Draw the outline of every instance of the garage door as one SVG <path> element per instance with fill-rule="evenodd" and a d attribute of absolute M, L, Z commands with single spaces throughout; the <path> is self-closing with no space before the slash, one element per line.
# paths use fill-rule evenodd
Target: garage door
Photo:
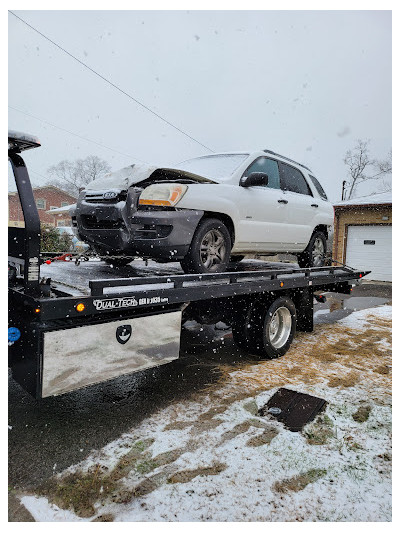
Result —
<path fill-rule="evenodd" d="M 392 226 L 378 226 L 372 225 L 370 226 L 348 226 L 346 257 L 346 264 L 352 267 L 360 269 L 371 270 L 371 274 L 367 275 L 370 280 L 392 281 Z"/>

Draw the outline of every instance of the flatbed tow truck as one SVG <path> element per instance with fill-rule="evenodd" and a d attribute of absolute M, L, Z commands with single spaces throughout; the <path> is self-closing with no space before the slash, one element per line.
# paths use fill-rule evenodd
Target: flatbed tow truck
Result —
<path fill-rule="evenodd" d="M 294 265 L 250 262 L 232 264 L 229 271 L 215 274 L 181 274 L 179 268 L 167 265 L 152 267 L 113 269 L 101 261 L 89 260 L 76 267 L 73 261 L 46 265 L 40 251 L 40 222 L 26 165 L 19 153 L 41 145 L 35 137 L 15 132 L 9 132 L 9 155 L 24 218 L 24 227 L 9 227 L 9 364 L 14 379 L 36 399 L 61 394 L 175 360 L 179 357 L 182 324 L 188 320 L 196 320 L 201 323 L 212 324 L 222 321 L 231 326 L 234 341 L 241 349 L 264 358 L 283 356 L 289 348 L 296 331 L 313 331 L 313 298 L 321 299 L 320 292 L 339 292 L 349 294 L 353 284 L 370 272 L 355 270 L 345 265 L 313 268 L 298 268 Z M 55 279 L 42 277 L 55 274 Z"/>

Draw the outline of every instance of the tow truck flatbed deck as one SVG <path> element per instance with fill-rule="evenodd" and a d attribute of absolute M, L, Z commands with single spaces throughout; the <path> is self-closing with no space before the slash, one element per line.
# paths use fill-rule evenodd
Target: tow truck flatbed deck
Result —
<path fill-rule="evenodd" d="M 16 303 L 20 302 L 20 311 L 29 309 L 36 322 L 69 318 L 96 317 L 101 314 L 118 312 L 120 315 L 129 310 L 160 308 L 166 310 L 172 305 L 184 304 L 207 300 L 211 302 L 224 298 L 232 298 L 250 294 L 254 295 L 269 292 L 274 293 L 307 289 L 313 292 L 328 290 L 345 292 L 349 281 L 363 277 L 365 272 L 357 272 L 350 268 L 329 266 L 316 268 L 300 268 L 294 265 L 258 262 L 248 262 L 241 265 L 235 265 L 230 271 L 214 274 L 183 274 L 173 265 L 162 268 L 155 264 L 149 268 L 144 266 L 129 266 L 122 269 L 114 269 L 100 261 L 89 261 L 77 267 L 72 263 L 56 263 L 49 265 L 42 265 L 40 269 L 42 275 L 52 274 L 52 286 L 54 293 L 49 297 L 29 295 L 19 289 L 11 288 Z"/>
<path fill-rule="evenodd" d="M 124 267 L 116 268 L 99 259 L 91 259 L 77 266 L 71 261 L 64 261 L 54 262 L 49 265 L 43 263 L 40 268 L 40 275 L 44 278 L 51 278 L 53 285 L 74 295 L 81 296 L 90 295 L 89 281 L 96 279 L 106 280 L 128 278 L 146 278 L 158 276 L 163 277 L 183 275 L 179 262 L 162 264 L 150 260 L 146 263 L 142 260 L 136 260 Z M 297 263 L 288 263 L 276 262 L 253 259 L 246 259 L 238 263 L 231 263 L 227 271 L 233 273 L 238 272 L 277 271 L 299 270 Z"/>

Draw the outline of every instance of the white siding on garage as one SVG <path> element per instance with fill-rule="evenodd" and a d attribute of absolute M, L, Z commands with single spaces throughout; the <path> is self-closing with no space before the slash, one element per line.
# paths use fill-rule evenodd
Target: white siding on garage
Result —
<path fill-rule="evenodd" d="M 372 280 L 388 281 L 392 281 L 392 227 L 388 225 L 368 225 L 364 226 L 348 225 L 346 252 L 346 264 L 352 267 L 365 270 L 371 270 L 371 274 L 366 277 Z"/>

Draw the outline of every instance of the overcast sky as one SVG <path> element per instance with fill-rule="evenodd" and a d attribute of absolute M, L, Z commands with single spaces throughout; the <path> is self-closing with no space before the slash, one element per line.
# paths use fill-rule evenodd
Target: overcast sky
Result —
<path fill-rule="evenodd" d="M 347 177 L 343 159 L 346 150 L 353 147 L 357 139 L 371 139 L 371 156 L 384 159 L 391 147 L 391 12 L 385 11 L 15 11 L 24 20 L 136 99 L 214 151 L 223 151 L 268 148 L 311 166 L 333 202 L 340 199 L 342 180 Z M 159 164 L 169 164 L 210 152 L 177 131 L 105 82 L 9 13 L 9 106 L 19 110 L 9 109 L 9 128 L 38 135 L 43 147 L 25 154 L 35 185 L 45 184 L 46 169 L 64 159 L 73 160 L 95 154 L 108 161 L 114 171 L 138 160 Z M 362 196 L 377 189 L 375 183 L 358 191 Z M 67 130 L 87 140 L 61 130 Z"/>

